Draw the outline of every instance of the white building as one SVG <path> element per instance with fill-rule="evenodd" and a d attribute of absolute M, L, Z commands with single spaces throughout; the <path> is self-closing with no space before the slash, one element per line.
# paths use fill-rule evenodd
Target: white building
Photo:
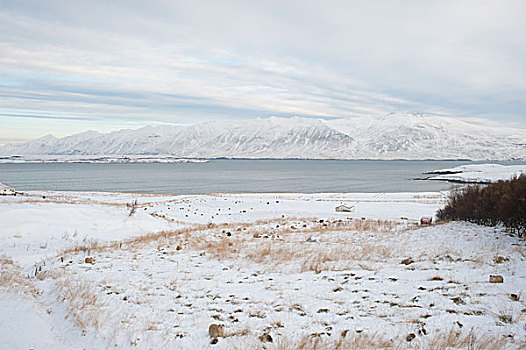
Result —
<path fill-rule="evenodd" d="M 0 195 L 15 195 L 15 188 L 6 184 L 0 182 Z"/>
<path fill-rule="evenodd" d="M 342 205 L 344 204 L 337 206 L 335 209 L 336 212 L 354 212 L 354 206 L 352 206 Z"/>

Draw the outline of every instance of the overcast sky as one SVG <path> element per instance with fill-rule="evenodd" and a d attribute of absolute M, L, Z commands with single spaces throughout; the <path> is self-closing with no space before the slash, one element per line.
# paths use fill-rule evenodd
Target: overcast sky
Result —
<path fill-rule="evenodd" d="M 407 111 L 456 117 L 526 128 L 526 1 L 283 1 L 94 1 L 36 1 L 0 0 L 0 143 L 23 141 L 51 133 L 61 136 L 90 129 L 105 131 L 163 123 L 188 124 L 210 119 L 235 119 L 275 116 L 297 116 L 335 118 L 368 115 L 381 115 L 394 111 Z"/>

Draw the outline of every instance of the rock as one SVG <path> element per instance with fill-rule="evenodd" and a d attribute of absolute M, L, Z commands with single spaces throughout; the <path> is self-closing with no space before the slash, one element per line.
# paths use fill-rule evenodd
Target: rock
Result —
<path fill-rule="evenodd" d="M 510 300 L 513 301 L 518 301 L 520 300 L 520 296 L 517 294 L 513 294 L 513 292 L 510 296 Z"/>
<path fill-rule="evenodd" d="M 455 304 L 460 305 L 464 305 L 466 304 L 464 300 L 460 297 L 455 297 L 451 299 Z"/>
<path fill-rule="evenodd" d="M 409 333 L 406 338 L 407 341 L 409 342 L 413 340 L 416 336 L 414 333 Z"/>
<path fill-rule="evenodd" d="M 504 279 L 502 275 L 490 275 L 489 278 L 489 283 L 503 283 Z"/>
<path fill-rule="evenodd" d="M 402 259 L 401 264 L 405 265 L 409 265 L 415 262 L 414 261 L 412 258 L 407 258 L 403 260 Z"/>
<path fill-rule="evenodd" d="M 217 344 L 218 343 L 218 339 L 217 338 L 213 338 L 210 342 L 211 345 Z"/>
<path fill-rule="evenodd" d="M 94 264 L 94 258 L 90 257 L 86 257 L 85 259 L 85 263 Z"/>
<path fill-rule="evenodd" d="M 508 262 L 510 260 L 509 257 L 497 256 L 495 256 L 493 260 L 495 262 L 493 263 L 499 264 L 503 264 L 501 263 Z"/>
<path fill-rule="evenodd" d="M 312 333 L 310 336 L 310 337 L 315 338 L 321 338 L 323 336 L 331 337 L 331 333 L 325 332 L 318 332 L 316 333 Z"/>
<path fill-rule="evenodd" d="M 266 333 L 264 334 L 259 337 L 259 340 L 263 342 L 267 342 L 272 343 L 273 341 L 273 339 L 270 334 Z"/>
<path fill-rule="evenodd" d="M 212 324 L 209 326 L 209 330 L 208 330 L 210 337 L 215 338 L 220 337 L 224 337 L 225 335 L 225 329 L 224 331 L 225 326 L 221 324 Z"/>
<path fill-rule="evenodd" d="M 350 330 L 346 329 L 341 332 L 341 337 L 344 338 L 346 337 L 349 331 Z"/>

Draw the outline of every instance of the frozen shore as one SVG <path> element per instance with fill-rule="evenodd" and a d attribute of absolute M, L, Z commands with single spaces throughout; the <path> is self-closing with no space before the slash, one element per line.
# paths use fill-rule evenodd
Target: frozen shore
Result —
<path fill-rule="evenodd" d="M 44 155 L 40 156 L 36 155 L 28 155 L 24 156 L 0 156 L 0 163 L 92 163 L 96 164 L 113 163 L 203 163 L 209 161 L 205 159 L 183 158 L 166 155 L 160 155 L 156 156 L 152 155 L 113 155 L 109 156 L 91 155 Z"/>
<path fill-rule="evenodd" d="M 426 178 L 426 180 L 434 180 L 454 182 L 465 183 L 489 183 L 496 182 L 500 180 L 507 180 L 522 174 L 526 174 L 526 164 L 520 165 L 479 164 L 470 164 L 448 169 L 442 169 L 430 172 L 428 174 L 436 175 Z"/>
<path fill-rule="evenodd" d="M 0 196 L 0 260 L 1 324 L 8 323 L 13 331 L 9 337 L 0 336 L 0 348 L 25 345 L 37 348 L 118 348 L 229 349 L 234 348 L 277 349 L 318 339 L 329 348 L 338 342 L 345 345 L 354 342 L 370 348 L 386 344 L 403 348 L 464 347 L 466 337 L 498 347 L 521 348 L 526 344 L 524 332 L 526 304 L 521 295 L 526 288 L 526 249 L 523 241 L 500 230 L 459 222 L 422 226 L 417 223 L 421 216 L 431 216 L 444 205 L 447 193 L 309 194 L 284 193 L 252 194 L 160 195 L 120 193 L 31 191 L 17 196 Z M 225 324 L 225 334 L 216 341 L 207 334 L 209 324 Z M 503 275 L 504 283 L 489 283 L 489 275 Z M 353 212 L 336 212 L 335 208 L 342 204 L 355 208 Z"/>

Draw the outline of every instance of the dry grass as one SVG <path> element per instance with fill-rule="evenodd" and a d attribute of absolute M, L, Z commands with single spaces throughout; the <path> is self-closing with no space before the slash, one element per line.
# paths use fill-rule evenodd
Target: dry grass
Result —
<path fill-rule="evenodd" d="M 154 233 L 129 239 L 119 242 L 112 242 L 104 244 L 90 243 L 70 248 L 60 252 L 61 256 L 80 253 L 87 254 L 109 250 L 123 249 L 132 251 L 153 244 L 159 249 L 163 247 L 204 251 L 219 260 L 241 257 L 271 267 L 277 267 L 294 262 L 296 270 L 318 272 L 343 268 L 351 262 L 392 257 L 395 252 L 392 246 L 387 248 L 380 236 L 377 241 L 370 238 L 343 237 L 331 234 L 341 232 L 357 233 L 366 232 L 392 234 L 406 231 L 415 228 L 412 224 L 406 224 L 395 221 L 358 219 L 328 221 L 311 219 L 281 218 L 272 220 L 262 220 L 251 223 L 233 224 L 235 223 L 201 225 L 174 231 Z M 305 242 L 306 237 L 313 234 L 325 238 L 319 242 L 311 243 Z M 231 237 L 226 237 L 225 232 L 231 232 Z"/>
<path fill-rule="evenodd" d="M 377 334 L 362 334 L 349 335 L 337 337 L 324 337 L 316 335 L 307 335 L 296 341 L 285 338 L 278 339 L 274 345 L 267 347 L 270 350 L 340 350 L 352 350 L 375 349 L 395 349 L 400 348 L 399 344 L 393 340 L 387 339 Z"/>
<path fill-rule="evenodd" d="M 62 255 L 67 255 L 73 253 L 86 252 L 87 249 L 94 251 L 101 251 L 119 249 L 127 249 L 145 246 L 153 242 L 164 240 L 167 245 L 172 245 L 180 241 L 182 236 L 194 248 L 203 248 L 198 244 L 191 243 L 199 239 L 199 235 L 210 235 L 223 229 L 232 232 L 245 232 L 251 235 L 257 234 L 264 235 L 270 233 L 269 227 L 280 227 L 271 230 L 272 232 L 284 236 L 291 233 L 318 233 L 320 234 L 334 232 L 350 231 L 359 232 L 383 232 L 387 233 L 402 232 L 419 227 L 413 224 L 408 224 L 396 221 L 361 219 L 326 221 L 320 222 L 313 218 L 280 218 L 269 220 L 260 220 L 249 223 L 232 223 L 197 225 L 179 230 L 158 232 L 136 237 L 118 242 L 112 242 L 104 244 L 94 243 L 88 247 L 80 246 L 69 248 L 61 252 Z M 303 228 L 297 223 L 297 228 L 291 229 L 291 222 L 304 224 L 309 222 L 309 227 Z"/>
<path fill-rule="evenodd" d="M 363 232 L 385 233 L 402 232 L 414 229 L 419 227 L 419 225 L 412 223 L 405 223 L 397 221 L 377 219 L 377 220 L 361 218 L 363 219 L 355 218 L 357 219 L 326 221 L 321 223 L 316 220 L 312 226 L 307 229 L 296 230 L 288 229 L 283 229 L 279 231 L 280 234 L 284 234 L 296 232 L 311 233 L 324 233 L 344 231 Z"/>
<path fill-rule="evenodd" d="M 419 337 L 411 342 L 409 342 L 403 337 L 390 339 L 378 334 L 355 333 L 329 337 L 321 336 L 313 334 L 304 336 L 298 340 L 294 340 L 285 337 L 277 339 L 273 345 L 262 347 L 271 350 L 345 350 L 382 349 L 409 349 L 444 350 L 460 349 L 473 350 L 487 350 L 509 348 L 524 348 L 525 344 L 514 341 L 507 337 L 498 336 L 485 333 L 477 333 L 473 330 L 466 333 L 453 330 L 438 333 L 433 336 Z"/>
<path fill-rule="evenodd" d="M 398 246 L 404 252 L 404 243 L 398 240 L 386 242 L 387 235 L 405 231 L 416 226 L 381 220 L 356 220 L 324 222 L 288 218 L 241 224 L 202 225 L 169 232 L 161 232 L 102 245 L 80 246 L 64 251 L 63 254 L 110 251 L 117 249 L 133 250 L 148 247 L 153 247 L 171 254 L 178 254 L 179 249 L 201 251 L 219 260 L 240 258 L 264 265 L 269 269 L 321 272 L 327 270 L 337 270 L 366 261 L 370 262 L 379 261 L 399 256 Z M 354 333 L 339 337 L 334 335 L 332 337 L 309 335 L 297 340 L 285 339 L 278 337 L 271 343 L 265 343 L 265 348 L 278 350 L 287 349 L 315 350 L 336 349 L 394 349 L 401 348 L 430 349 L 484 349 L 503 348 L 512 340 L 488 334 L 480 334 L 473 331 L 464 333 L 452 330 L 434 335 L 420 336 L 410 342 L 405 341 L 405 337 L 390 339 L 374 334 Z M 98 328 L 103 315 L 100 310 L 103 305 L 92 288 L 77 281 L 61 281 L 56 283 L 61 297 L 68 307 L 69 316 L 82 330 L 91 327 Z M 515 310 L 504 309 L 495 316 L 503 323 L 515 323 L 523 316 Z M 443 281 L 443 277 L 431 275 L 429 281 Z M 177 282 L 175 279 L 168 288 L 177 291 Z M 305 241 L 314 232 L 318 237 L 312 241 Z M 247 331 L 235 335 L 248 338 Z M 385 233 L 371 236 L 369 232 Z M 152 325 L 152 330 L 157 330 L 156 325 Z M 354 233 L 366 232 L 360 236 Z M 257 238 L 264 235 L 269 238 Z M 240 339 L 241 347 L 244 340 Z"/>
<path fill-rule="evenodd" d="M 108 198 L 108 200 L 100 199 L 95 199 L 61 194 L 51 193 L 45 193 L 42 195 L 36 195 L 20 194 L 18 195 L 26 198 L 19 201 L 21 202 L 26 203 L 43 203 L 66 204 L 77 205 L 81 204 L 86 205 L 95 205 L 111 207 L 126 207 L 128 203 L 123 200 L 123 202 L 114 202 L 115 196 L 110 192 L 106 192 L 104 193 L 93 193 L 93 196 L 101 197 L 105 194 Z M 150 197 L 177 197 L 182 195 L 176 194 L 157 194 L 135 193 L 129 192 L 129 196 L 128 200 L 132 200 L 138 198 L 144 199 Z M 179 203 L 181 199 L 173 199 L 160 202 L 150 201 L 142 201 L 136 208 L 141 208 L 161 204 L 167 205 Z M 121 193 L 117 193 L 117 197 L 123 194 Z"/>
<path fill-rule="evenodd" d="M 34 297 L 40 294 L 39 290 L 36 288 L 29 277 L 24 275 L 21 267 L 17 265 L 14 261 L 8 258 L 4 257 L 0 257 L 0 287 L 4 287 L 6 291 L 18 293 Z"/>
<path fill-rule="evenodd" d="M 100 310 L 102 305 L 99 301 L 97 293 L 87 284 L 80 282 L 80 280 L 75 281 L 68 278 L 59 278 L 64 276 L 61 272 L 56 270 L 49 273 L 39 273 L 37 268 L 35 278 L 40 279 L 48 277 L 52 278 L 56 280 L 56 286 L 57 296 L 60 302 L 64 302 L 68 310 L 68 316 L 78 326 L 85 331 L 90 326 L 95 328 L 99 328 Z M 0 257 L 0 286 L 11 292 L 16 292 L 33 297 L 38 297 L 41 293 L 34 285 L 31 277 L 23 275 L 21 268 L 11 260 L 4 257 Z"/>
<path fill-rule="evenodd" d="M 187 224 L 189 224 L 184 221 L 178 220 L 176 220 L 172 218 L 170 218 L 163 214 L 159 214 L 154 212 L 155 213 L 150 213 L 150 214 L 152 217 L 162 219 L 166 221 L 172 223 Z"/>
<path fill-rule="evenodd" d="M 43 203 L 47 204 L 51 203 L 56 204 L 81 205 L 95 205 L 111 207 L 126 207 L 127 203 L 107 202 L 99 201 L 84 199 L 58 199 L 47 197 L 44 199 L 27 199 L 19 202 L 26 203 Z"/>
<path fill-rule="evenodd" d="M 71 320 L 80 328 L 86 332 L 90 327 L 98 330 L 101 325 L 99 320 L 105 319 L 104 318 L 101 311 L 103 305 L 99 298 L 98 294 L 92 286 L 80 280 L 74 280 L 70 278 L 65 278 L 56 280 L 56 286 L 57 298 L 67 306 L 68 313 L 66 317 Z"/>
<path fill-rule="evenodd" d="M 498 320 L 501 324 L 513 324 L 518 322 L 524 317 L 524 313 L 516 308 L 514 305 L 508 306 L 504 304 L 499 304 L 501 305 L 497 305 L 496 310 L 493 314 Z"/>
<path fill-rule="evenodd" d="M 484 333 L 477 334 L 472 330 L 467 333 L 462 333 L 451 329 L 450 331 L 437 334 L 431 338 L 431 340 L 421 347 L 431 350 L 462 349 L 484 350 L 501 349 L 505 348 L 510 342 L 510 338 L 498 337 L 490 334 Z M 520 344 L 513 344 L 513 348 L 521 348 Z"/>
<path fill-rule="evenodd" d="M 387 247 L 381 242 L 356 241 L 342 242 L 309 243 L 293 241 L 252 239 L 248 238 L 234 239 L 224 238 L 218 241 L 198 240 L 191 244 L 194 248 L 204 250 L 213 257 L 220 260 L 241 257 L 260 264 L 264 264 L 269 268 L 278 268 L 286 266 L 292 270 L 321 272 L 327 270 L 335 270 L 347 268 L 351 264 L 359 261 L 391 258 L 397 251 L 391 247 Z"/>
<path fill-rule="evenodd" d="M 428 279 L 428 281 L 443 281 L 443 277 L 436 275 L 438 276 L 434 276 Z"/>

